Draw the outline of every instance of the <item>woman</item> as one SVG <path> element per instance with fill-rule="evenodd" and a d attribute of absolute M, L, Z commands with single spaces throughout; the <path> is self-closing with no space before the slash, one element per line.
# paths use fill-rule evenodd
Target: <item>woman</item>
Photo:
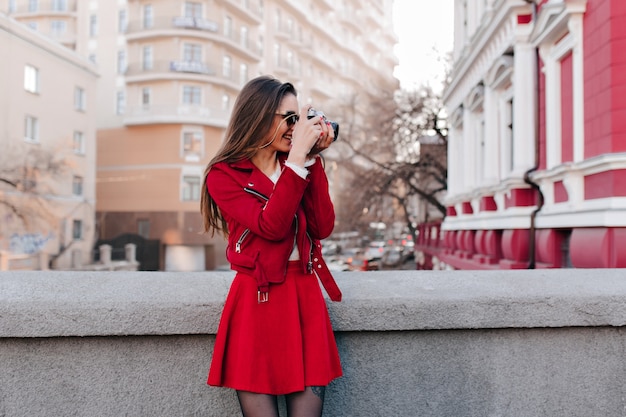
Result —
<path fill-rule="evenodd" d="M 322 258 L 320 240 L 330 235 L 334 225 L 334 210 L 328 191 L 328 183 L 319 153 L 330 145 L 334 138 L 333 130 L 323 117 L 306 118 L 309 105 L 299 110 L 295 87 L 264 75 L 245 84 L 237 99 L 222 148 L 207 166 L 201 206 L 206 231 L 220 232 L 228 236 L 227 257 L 233 270 L 237 271 L 226 300 L 216 338 L 208 384 L 236 389 L 243 416 L 278 416 L 277 395 L 285 395 L 289 416 L 321 416 L 326 385 L 343 374 L 325 302 L 317 280 L 318 276 L 332 300 L 340 302 L 341 294 Z"/>

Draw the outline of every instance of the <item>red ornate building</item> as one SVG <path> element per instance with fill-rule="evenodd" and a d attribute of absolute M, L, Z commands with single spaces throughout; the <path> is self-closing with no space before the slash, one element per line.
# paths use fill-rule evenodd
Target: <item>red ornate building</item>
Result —
<path fill-rule="evenodd" d="M 491 269 L 540 268 L 626 268 L 626 0 L 455 0 L 455 40 L 452 81 L 444 94 L 449 120 L 447 215 L 443 221 L 422 225 L 417 247 L 419 268 Z"/>

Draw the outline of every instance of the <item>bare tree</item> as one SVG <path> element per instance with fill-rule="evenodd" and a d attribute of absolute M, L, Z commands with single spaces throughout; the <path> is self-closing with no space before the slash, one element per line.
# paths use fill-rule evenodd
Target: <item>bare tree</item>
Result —
<path fill-rule="evenodd" d="M 347 134 L 343 135 L 341 141 L 340 162 L 349 173 L 345 183 L 347 192 L 340 192 L 341 197 L 338 205 L 348 207 L 349 214 L 338 209 L 339 224 L 345 223 L 354 229 L 373 221 L 390 221 L 390 217 L 401 218 L 411 233 L 415 236 L 414 224 L 418 201 L 423 201 L 442 217 L 445 215 L 445 207 L 440 200 L 447 187 L 447 134 L 443 105 L 440 97 L 427 85 L 413 91 L 402 91 L 393 96 L 389 92 L 369 101 L 369 117 L 364 120 L 354 120 L 347 124 Z"/>
<path fill-rule="evenodd" d="M 0 158 L 0 205 L 22 222 L 23 226 L 28 228 L 35 219 L 53 219 L 43 197 L 52 191 L 49 187 L 48 179 L 60 176 L 67 167 L 65 162 L 60 159 L 53 151 L 34 148 L 25 152 L 7 148 Z"/>

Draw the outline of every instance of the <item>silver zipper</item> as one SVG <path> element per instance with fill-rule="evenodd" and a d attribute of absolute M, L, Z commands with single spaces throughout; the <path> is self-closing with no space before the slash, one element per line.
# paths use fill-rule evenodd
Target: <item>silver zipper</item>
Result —
<path fill-rule="evenodd" d="M 236 243 L 235 248 L 236 253 L 240 253 L 241 251 L 241 245 L 246 237 L 250 231 L 249 229 L 245 229 L 244 231 Z"/>
<path fill-rule="evenodd" d="M 241 246 L 244 240 L 249 233 L 250 231 L 249 229 L 245 229 L 244 231 L 236 243 L 235 248 L 236 253 L 240 253 L 241 251 Z M 244 187 L 244 191 L 254 195 L 268 201 L 269 199 L 268 197 L 257 191 L 246 187 Z"/>

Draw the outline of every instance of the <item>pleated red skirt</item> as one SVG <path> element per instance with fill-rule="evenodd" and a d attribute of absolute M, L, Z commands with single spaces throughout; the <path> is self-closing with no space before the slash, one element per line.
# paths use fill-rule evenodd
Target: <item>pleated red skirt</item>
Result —
<path fill-rule="evenodd" d="M 281 284 L 270 285 L 268 302 L 258 303 L 256 280 L 247 274 L 237 273 L 228 294 L 218 329 L 208 379 L 208 385 L 266 394 L 280 395 L 301 391 L 307 386 L 326 386 L 334 379 L 343 375 L 334 335 L 325 302 L 316 275 L 303 273 L 299 262 L 289 262 L 286 280 Z"/>

